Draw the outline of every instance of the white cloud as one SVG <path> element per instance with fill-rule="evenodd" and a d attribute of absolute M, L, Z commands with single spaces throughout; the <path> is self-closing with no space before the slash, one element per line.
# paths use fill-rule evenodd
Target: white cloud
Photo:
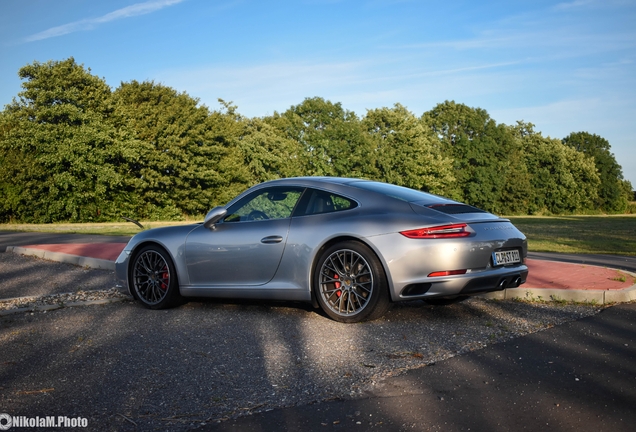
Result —
<path fill-rule="evenodd" d="M 273 110 L 284 110 L 308 97 L 319 96 L 341 104 L 362 116 L 366 109 L 392 105 L 400 102 L 420 112 L 445 99 L 462 95 L 473 95 L 499 91 L 503 81 L 508 82 L 510 77 L 500 72 L 517 63 L 513 62 L 468 64 L 455 68 L 440 68 L 433 64 L 425 65 L 414 63 L 407 66 L 403 63 L 390 64 L 376 59 L 358 59 L 341 62 L 286 62 L 224 67 L 205 67 L 159 71 L 151 75 L 155 80 L 199 98 L 208 106 L 216 109 L 216 101 L 219 97 L 237 104 L 241 113 L 250 116 L 270 115 Z"/>
<path fill-rule="evenodd" d="M 626 49 L 633 49 L 636 45 L 635 37 L 636 33 L 632 30 L 607 34 L 595 32 L 572 25 L 554 28 L 547 24 L 541 28 L 530 30 L 514 30 L 506 29 L 492 30 L 486 33 L 479 33 L 472 37 L 462 39 L 427 42 L 404 45 L 384 45 L 380 47 L 387 51 L 432 53 L 436 52 L 445 53 L 448 49 L 456 51 L 473 53 L 477 50 L 488 51 L 492 53 L 503 50 L 511 57 L 522 55 L 527 56 L 541 52 L 543 58 L 558 56 L 563 57 L 586 55 L 593 53 Z M 546 51 L 552 52 L 550 56 L 544 55 Z"/>
<path fill-rule="evenodd" d="M 356 85 L 363 77 L 360 73 L 364 68 L 363 64 L 358 62 L 326 63 L 294 62 L 283 62 L 239 67 L 209 67 L 167 70 L 153 75 L 156 80 L 177 89 L 187 91 L 190 95 L 201 97 L 204 103 L 214 106 L 214 101 L 219 97 L 238 103 L 239 111 L 243 102 L 250 107 L 250 115 L 262 115 L 274 108 L 285 109 L 290 105 L 301 102 L 305 97 L 332 94 L 334 88 L 340 89 Z M 258 112 L 259 108 L 267 107 L 265 112 Z M 273 107 L 274 101 L 279 107 Z"/>
<path fill-rule="evenodd" d="M 635 107 L 631 104 L 616 98 L 606 97 L 589 97 L 587 98 L 565 99 L 538 106 L 522 106 L 511 109 L 498 109 L 492 110 L 491 115 L 499 122 L 510 124 L 515 124 L 516 120 L 529 121 L 537 126 L 536 130 L 544 132 L 544 135 L 561 138 L 572 132 L 587 131 L 594 133 L 601 134 L 617 130 L 624 126 L 634 114 Z M 612 111 L 615 115 L 610 118 L 599 114 Z"/>
<path fill-rule="evenodd" d="M 95 28 L 97 25 L 116 20 L 147 14 L 184 1 L 185 0 L 153 0 L 142 3 L 134 4 L 114 11 L 97 18 L 87 19 L 77 21 L 63 25 L 54 27 L 27 37 L 24 41 L 31 42 L 56 37 L 75 32 L 89 30 Z"/>
<path fill-rule="evenodd" d="M 569 10 L 583 7 L 597 3 L 597 1 L 593 0 L 575 0 L 573 1 L 560 3 L 554 6 L 555 11 L 556 10 Z"/>

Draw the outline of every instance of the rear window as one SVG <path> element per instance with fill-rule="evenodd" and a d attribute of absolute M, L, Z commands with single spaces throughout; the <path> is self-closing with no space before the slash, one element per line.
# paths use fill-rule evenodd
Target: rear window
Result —
<path fill-rule="evenodd" d="M 349 183 L 348 185 L 375 192 L 408 202 L 425 201 L 432 201 L 439 202 L 441 198 L 435 195 L 400 186 L 393 185 L 385 183 L 368 181 L 357 181 Z"/>

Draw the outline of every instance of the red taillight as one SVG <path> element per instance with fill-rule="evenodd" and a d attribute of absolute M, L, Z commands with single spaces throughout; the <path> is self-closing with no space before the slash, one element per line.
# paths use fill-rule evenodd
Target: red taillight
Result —
<path fill-rule="evenodd" d="M 467 225 L 462 223 L 463 224 L 453 224 L 405 231 L 401 232 L 401 234 L 409 238 L 416 239 L 426 239 L 449 238 L 465 237 L 471 234 L 467 229 Z"/>
<path fill-rule="evenodd" d="M 466 274 L 467 270 L 465 269 L 463 270 L 457 270 L 443 271 L 439 271 L 433 272 L 428 275 L 428 277 L 435 277 L 446 276 L 455 275 Z"/>

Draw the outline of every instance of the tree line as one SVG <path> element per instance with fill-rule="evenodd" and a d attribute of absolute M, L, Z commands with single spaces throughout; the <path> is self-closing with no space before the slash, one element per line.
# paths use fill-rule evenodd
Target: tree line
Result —
<path fill-rule="evenodd" d="M 119 219 L 122 215 L 139 219 L 174 219 L 202 215 L 213 206 L 223 204 L 249 186 L 275 178 L 308 175 L 356 177 L 383 181 L 450 197 L 498 214 L 558 214 L 584 212 L 620 213 L 626 210 L 632 189 L 604 138 L 587 132 L 573 133 L 561 140 L 542 136 L 531 123 L 519 122 L 512 126 L 495 122 L 485 110 L 447 101 L 418 117 L 400 104 L 369 110 L 361 117 L 337 104 L 315 96 L 272 116 L 250 118 L 240 115 L 233 103 L 220 100 L 220 108 L 213 111 L 188 95 L 154 82 L 123 82 L 115 89 L 71 58 L 62 61 L 34 62 L 19 69 L 23 89 L 0 114 L 0 221 L 44 223 L 62 221 L 107 221 Z"/>

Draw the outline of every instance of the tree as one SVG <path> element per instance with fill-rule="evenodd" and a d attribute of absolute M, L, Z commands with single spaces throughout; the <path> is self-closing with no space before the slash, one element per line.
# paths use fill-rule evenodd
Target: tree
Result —
<path fill-rule="evenodd" d="M 454 169 L 453 174 L 457 180 L 462 199 L 471 204 L 495 212 L 510 211 L 510 204 L 523 195 L 528 188 L 528 179 L 523 175 L 517 175 L 524 170 L 520 165 L 519 151 L 512 134 L 506 125 L 497 125 L 484 109 L 470 107 L 447 100 L 422 115 L 422 121 L 440 140 L 443 153 L 454 159 Z M 511 208 L 516 212 L 518 208 Z"/>
<path fill-rule="evenodd" d="M 334 103 L 317 97 L 305 99 L 301 104 L 293 106 L 282 114 L 277 113 L 264 120 L 273 126 L 286 137 L 300 144 L 303 150 L 298 163 L 305 175 L 319 175 L 372 178 L 377 174 L 373 160 L 374 155 L 371 149 L 371 143 L 361 127 L 360 121 L 355 113 L 343 109 L 340 103 Z"/>
<path fill-rule="evenodd" d="M 534 196 L 529 208 L 529 213 L 543 213 L 547 212 L 555 214 L 572 213 L 593 209 L 597 194 L 597 189 L 600 182 L 592 159 L 570 147 L 563 144 L 560 140 L 545 138 L 539 133 L 534 132 L 531 124 L 525 124 L 520 122 L 514 130 L 523 147 L 528 171 L 531 175 L 531 183 L 534 190 Z"/>
<path fill-rule="evenodd" d="M 517 134 L 520 136 L 527 132 L 527 127 L 532 132 L 533 125 L 530 123 L 517 122 L 517 126 L 513 127 L 509 127 L 509 131 L 512 135 L 514 140 L 506 160 L 505 171 L 505 180 L 501 190 L 500 209 L 501 214 L 512 215 L 527 214 L 531 209 L 536 197 L 536 191 L 532 184 L 532 174 L 529 170 L 527 163 L 527 159 L 521 139 L 516 139 Z"/>
<path fill-rule="evenodd" d="M 572 133 L 562 140 L 564 144 L 594 159 L 595 166 L 599 174 L 600 182 L 598 193 L 598 197 L 595 204 L 599 208 L 607 212 L 624 212 L 627 207 L 629 199 L 629 195 L 624 191 L 631 190 L 631 184 L 625 184 L 621 167 L 617 162 L 614 156 L 610 151 L 611 146 L 607 140 L 595 134 L 591 134 L 586 132 L 580 132 L 576 133 Z"/>
<path fill-rule="evenodd" d="M 573 133 L 559 142 L 534 132 L 532 123 L 519 122 L 515 127 L 496 123 L 485 110 L 447 101 L 418 118 L 401 105 L 369 110 L 363 118 L 321 97 L 309 98 L 282 113 L 262 118 L 247 118 L 239 114 L 235 105 L 220 99 L 221 109 L 213 112 L 188 95 L 154 82 L 123 82 L 113 93 L 107 83 L 71 58 L 61 61 L 35 62 L 19 69 L 23 89 L 0 115 L 0 220 L 36 222 L 112 220 L 124 215 L 138 218 L 169 219 L 202 214 L 215 205 L 224 204 L 249 186 L 274 178 L 304 175 L 323 175 L 376 179 L 448 196 L 501 214 L 567 213 L 600 208 L 609 212 L 625 211 L 632 187 L 624 178 L 606 139 L 586 132 Z"/>
<path fill-rule="evenodd" d="M 3 196 L 2 219 L 32 222 L 79 221 L 101 220 L 114 218 L 123 202 L 118 192 L 126 180 L 120 167 L 125 167 L 131 155 L 126 146 L 125 138 L 107 120 L 110 89 L 103 79 L 97 77 L 70 58 L 63 61 L 35 62 L 20 69 L 18 74 L 24 81 L 17 99 L 7 106 L 0 117 L 0 190 Z"/>
<path fill-rule="evenodd" d="M 173 89 L 153 82 L 133 82 L 123 83 L 114 92 L 111 101 L 113 111 L 112 121 L 116 128 L 132 135 L 137 153 L 134 163 L 129 165 L 127 174 L 134 183 L 134 189 L 129 192 L 135 194 L 138 206 L 134 213 L 143 218 L 178 218 L 183 215 L 203 215 L 217 201 L 216 193 L 226 182 L 224 173 L 219 172 L 218 165 L 227 152 L 227 141 L 219 140 L 212 128 L 209 109 L 204 106 L 199 106 L 199 102 L 185 93 L 179 93 Z"/>
<path fill-rule="evenodd" d="M 249 186 L 272 179 L 298 176 L 302 174 L 299 162 L 302 156 L 302 149 L 298 143 L 284 136 L 270 124 L 259 118 L 248 119 L 240 118 L 241 133 L 236 142 L 244 166 L 248 172 L 248 182 Z"/>
<path fill-rule="evenodd" d="M 455 180 L 452 173 L 452 159 L 443 156 L 437 140 L 413 114 L 400 104 L 395 104 L 393 108 L 385 108 L 369 110 L 362 121 L 365 130 L 372 139 L 374 156 L 368 159 L 375 162 L 378 174 L 377 179 L 387 182 L 433 193 L 455 196 Z"/>

